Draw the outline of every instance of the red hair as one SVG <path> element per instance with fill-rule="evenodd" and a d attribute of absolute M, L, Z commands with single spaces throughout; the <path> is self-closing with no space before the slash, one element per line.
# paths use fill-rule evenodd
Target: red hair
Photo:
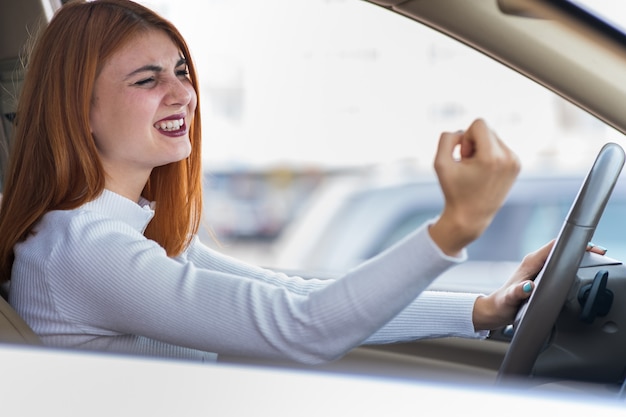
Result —
<path fill-rule="evenodd" d="M 91 134 L 89 119 L 94 83 L 105 61 L 137 34 L 150 30 L 161 30 L 170 37 L 187 61 L 191 82 L 197 94 L 199 89 L 196 72 L 185 40 L 172 24 L 147 8 L 128 0 L 70 1 L 57 12 L 38 39 L 27 63 L 26 74 L 18 104 L 12 145 L 0 211 L 0 283 L 9 279 L 14 257 L 13 246 L 28 236 L 34 226 L 47 211 L 73 209 L 99 196 L 105 187 L 105 174 Z M 185 249 L 198 229 L 202 211 L 200 106 L 198 102 L 189 134 L 192 147 L 191 155 L 184 160 L 153 169 L 143 192 L 144 197 L 158 202 L 154 217 L 145 232 L 146 237 L 154 240 L 164 247 L 170 256 L 178 255 Z"/>

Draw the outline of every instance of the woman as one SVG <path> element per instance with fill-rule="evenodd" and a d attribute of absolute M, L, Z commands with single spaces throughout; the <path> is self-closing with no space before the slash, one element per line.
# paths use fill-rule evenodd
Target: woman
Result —
<path fill-rule="evenodd" d="M 0 266 L 4 280 L 11 278 L 10 302 L 47 345 L 213 361 L 218 353 L 273 358 L 286 358 L 310 364 L 333 360 L 361 343 L 380 343 L 442 336 L 485 337 L 486 331 L 510 323 L 521 301 L 532 292 L 532 281 L 546 259 L 550 244 L 527 257 L 506 285 L 489 296 L 422 292 L 443 270 L 465 259 L 464 247 L 483 232 L 502 203 L 520 168 L 516 156 L 478 119 L 464 132 L 442 134 L 434 164 L 447 202 L 441 216 L 428 223 L 389 250 L 334 281 L 304 280 L 241 263 L 203 246 L 196 237 L 201 214 L 200 124 L 197 77 L 187 45 L 174 26 L 149 10 L 128 0 L 73 1 L 62 7 L 42 33 L 30 58 L 17 114 L 14 143 L 5 184 L 0 219 Z M 460 161 L 453 158 L 453 149 L 460 145 Z"/>

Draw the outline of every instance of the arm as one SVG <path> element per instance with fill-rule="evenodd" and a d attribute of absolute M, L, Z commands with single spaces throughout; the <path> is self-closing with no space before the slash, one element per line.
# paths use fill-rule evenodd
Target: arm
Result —
<path fill-rule="evenodd" d="M 364 342 L 366 344 L 380 344 L 419 339 L 450 336 L 473 337 L 484 337 L 488 332 L 475 332 L 471 314 L 478 294 L 424 291 L 420 296 L 382 328 Z M 214 251 L 204 245 L 196 239 L 190 248 L 187 255 L 194 263 L 204 267 L 234 274 L 243 274 L 268 283 L 284 287 L 297 294 L 305 294 L 330 284 L 333 280 L 308 279 L 277 273 L 250 265 Z M 449 257 L 440 251 L 427 233 L 420 233 L 421 245 L 427 245 L 437 257 L 453 265 L 463 262 L 466 258 L 464 251 L 459 258 Z M 432 222 L 427 222 L 422 228 L 428 228 Z M 389 271 L 393 271 L 393 266 L 389 266 Z"/>
<path fill-rule="evenodd" d="M 446 206 L 439 221 L 429 229 L 420 229 L 381 255 L 363 264 L 343 277 L 321 288 L 302 294 L 246 276 L 202 268 L 189 261 L 168 258 L 162 248 L 133 229 L 87 211 L 65 225 L 54 226 L 63 232 L 50 250 L 46 266 L 48 285 L 54 287 L 55 306 L 67 320 L 94 331 L 138 335 L 190 348 L 241 355 L 288 358 L 312 363 L 336 358 L 362 342 L 406 308 L 451 262 L 440 255 L 420 234 L 429 233 L 442 252 L 454 256 L 487 225 L 505 194 L 504 190 L 518 171 L 515 158 L 501 158 L 502 149 L 497 138 L 478 128 L 484 124 L 477 122 L 464 134 L 443 134 L 436 164 L 446 199 Z M 474 224 L 448 236 L 451 227 L 470 214 L 477 216 Z M 456 140 L 461 145 L 463 158 L 457 162 L 444 157 Z M 490 195 L 484 187 L 496 192 L 487 203 L 474 195 Z M 452 175 L 439 171 L 451 163 L 459 164 L 451 167 Z M 485 170 L 486 177 L 475 174 Z"/>
<path fill-rule="evenodd" d="M 429 233 L 437 248 L 447 255 L 456 255 L 469 243 L 482 233 L 498 210 L 519 170 L 519 163 L 514 153 L 492 132 L 482 120 L 476 120 L 466 132 L 446 133 L 442 134 L 435 160 L 435 166 L 445 198 L 446 204 L 441 216 L 429 228 Z M 526 299 L 530 291 L 524 291 L 521 283 L 509 292 L 508 287 L 521 278 L 519 274 L 505 286 L 507 291 L 501 290 L 487 297 L 470 296 L 459 308 L 464 311 L 466 304 L 476 305 L 467 316 L 472 316 L 473 320 L 466 321 L 462 334 L 470 336 L 477 335 L 467 323 L 473 322 L 475 328 L 480 330 L 494 328 L 489 326 L 501 323 L 505 317 L 509 317 L 513 308 L 517 308 L 521 300 Z M 450 320 L 441 315 L 435 315 L 433 323 L 445 324 L 453 334 L 459 329 Z M 458 146 L 460 157 L 456 160 L 452 153 Z M 413 321 L 418 317 L 423 317 L 426 312 L 422 311 L 420 315 L 413 313 Z M 403 315 L 410 315 L 413 310 L 409 309 Z M 422 319 L 422 324 L 427 323 L 430 319 Z M 531 275 L 526 274 L 525 280 L 531 279 Z M 400 323 L 407 319 L 399 317 Z M 411 336 L 404 333 L 403 339 Z M 431 333 L 420 333 L 427 336 Z M 394 334 L 392 338 L 400 337 Z"/>
<path fill-rule="evenodd" d="M 237 355 L 291 359 L 311 363 L 335 359 L 360 343 L 395 316 L 417 297 L 429 283 L 452 263 L 445 259 L 437 260 L 431 246 L 422 246 L 427 229 L 421 229 L 379 257 L 368 262 L 343 277 L 305 295 L 264 281 L 278 278 L 269 272 L 260 280 L 243 275 L 205 269 L 189 261 L 168 258 L 162 248 L 139 233 L 121 224 L 86 213 L 59 227 L 64 232 L 53 247 L 46 265 L 48 286 L 54 287 L 55 306 L 66 319 L 85 328 L 98 329 L 109 334 L 135 334 L 173 344 L 200 350 Z"/>

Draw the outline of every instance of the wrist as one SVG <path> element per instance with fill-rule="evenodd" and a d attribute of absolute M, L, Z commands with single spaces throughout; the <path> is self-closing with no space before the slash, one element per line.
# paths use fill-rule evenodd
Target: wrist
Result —
<path fill-rule="evenodd" d="M 492 330 L 494 326 L 494 321 L 492 318 L 492 310 L 489 297 L 484 295 L 479 295 L 476 299 L 472 315 L 472 320 L 474 327 L 475 331 L 488 330 Z"/>
<path fill-rule="evenodd" d="M 448 256 L 457 256 L 465 247 L 479 236 L 482 230 L 470 222 L 461 219 L 448 213 L 444 210 L 442 214 L 429 228 L 429 233 L 431 238 L 440 249 Z"/>

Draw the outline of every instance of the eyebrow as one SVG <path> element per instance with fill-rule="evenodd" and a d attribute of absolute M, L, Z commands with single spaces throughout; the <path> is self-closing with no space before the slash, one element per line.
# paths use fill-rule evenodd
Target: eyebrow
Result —
<path fill-rule="evenodd" d="M 136 69 L 130 73 L 125 77 L 127 79 L 139 73 L 146 72 L 154 72 L 158 73 L 163 72 L 164 68 L 158 65 L 149 64 Z M 181 66 L 187 64 L 187 60 L 185 58 L 181 58 L 176 62 L 175 69 Z"/>

